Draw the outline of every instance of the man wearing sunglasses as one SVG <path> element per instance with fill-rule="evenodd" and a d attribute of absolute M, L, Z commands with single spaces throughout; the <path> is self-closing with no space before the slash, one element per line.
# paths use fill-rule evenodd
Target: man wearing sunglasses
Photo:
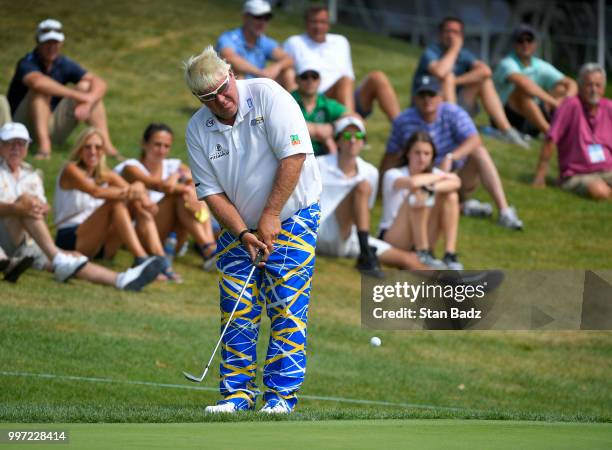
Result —
<path fill-rule="evenodd" d="M 441 81 L 443 100 L 452 103 L 457 103 L 465 109 L 472 117 L 478 113 L 478 104 L 476 100 L 480 99 L 487 113 L 501 132 L 504 140 L 524 148 L 530 148 L 527 143 L 511 125 L 507 118 L 491 77 L 491 68 L 485 63 L 477 59 L 475 55 L 464 46 L 464 23 L 460 18 L 450 16 L 443 19 L 439 26 L 439 40 L 426 48 L 419 61 L 413 80 L 412 92 L 414 96 L 415 86 L 414 81 L 425 75 L 431 75 L 436 77 Z"/>
<path fill-rule="evenodd" d="M 273 79 L 286 88 L 294 87 L 293 72 L 293 62 L 276 41 L 265 34 L 269 22 L 273 16 L 270 4 L 264 0 L 248 0 L 243 6 L 243 26 L 226 32 L 219 37 L 216 48 L 220 55 L 231 64 L 233 72 L 240 78 L 251 78 L 260 77 Z"/>
<path fill-rule="evenodd" d="M 317 92 L 320 84 L 320 69 L 316 61 L 307 60 L 297 67 L 297 75 L 296 80 L 298 88 L 291 94 L 297 102 L 305 118 L 313 145 L 315 156 L 337 152 L 337 146 L 333 136 L 334 122 L 347 113 L 346 107 L 337 101 Z"/>
<path fill-rule="evenodd" d="M 415 89 L 414 106 L 403 111 L 393 124 L 391 133 L 388 139 L 386 153 L 381 163 L 381 173 L 396 165 L 396 159 L 413 133 L 423 130 L 428 132 L 436 145 L 437 153 L 435 163 L 442 171 L 455 171 L 461 180 L 460 198 L 462 202 L 462 211 L 465 216 L 490 216 L 492 212 L 492 205 L 467 198 L 475 190 L 480 181 L 493 199 L 499 212 L 498 223 L 505 228 L 521 230 L 523 225 L 514 208 L 508 204 L 499 174 L 491 157 L 481 140 L 474 123 L 466 111 L 454 104 L 442 101 L 440 82 L 434 77 L 426 75 L 416 80 Z"/>
<path fill-rule="evenodd" d="M 255 383 L 257 359 L 256 345 L 263 310 L 270 316 L 272 333 L 263 374 L 265 388 L 263 413 L 291 413 L 296 404 L 297 394 L 305 375 L 307 314 L 320 210 L 321 179 L 305 121 L 295 100 L 280 85 L 269 79 L 236 80 L 225 61 L 209 46 L 199 55 L 190 58 L 185 65 L 185 77 L 188 87 L 203 104 L 187 125 L 186 138 L 192 172 L 198 198 L 205 201 L 223 228 L 218 240 L 217 267 L 220 273 L 220 301 L 224 319 L 228 317 L 242 288 L 246 282 L 257 252 L 263 252 L 263 264 L 245 294 L 223 336 L 220 392 L 223 398 L 218 404 L 206 408 L 207 413 L 231 413 L 254 408 L 259 391 Z"/>
<path fill-rule="evenodd" d="M 36 34 L 37 47 L 18 62 L 14 76 L 9 86 L 8 99 L 14 120 L 28 125 L 37 139 L 38 149 L 35 159 L 49 159 L 52 151 L 52 142 L 61 143 L 66 139 L 79 122 L 84 122 L 99 129 L 104 134 L 105 152 L 111 156 L 120 156 L 117 150 L 112 144 L 108 130 L 106 113 L 103 100 L 106 90 L 106 83 L 100 77 L 82 68 L 79 64 L 60 54 L 65 38 L 61 22 L 54 19 L 47 19 L 39 23 Z M 71 82 L 75 87 L 67 86 Z"/>
<path fill-rule="evenodd" d="M 550 118 L 553 112 L 560 104 L 565 97 L 576 95 L 578 90 L 576 82 L 562 73 L 551 64 L 535 56 L 537 47 L 536 32 L 532 27 L 526 24 L 521 24 L 514 31 L 512 35 L 513 43 L 513 51 L 502 60 L 497 67 L 493 77 L 507 116 L 511 124 L 521 132 L 536 136 L 541 132 L 546 133 L 550 126 Z"/>

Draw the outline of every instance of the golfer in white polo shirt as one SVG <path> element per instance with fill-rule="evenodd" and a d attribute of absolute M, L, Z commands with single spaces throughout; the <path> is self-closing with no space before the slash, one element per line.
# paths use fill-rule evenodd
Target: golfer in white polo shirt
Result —
<path fill-rule="evenodd" d="M 217 405 L 206 407 L 207 412 L 232 412 L 254 408 L 259 391 L 255 383 L 256 369 L 256 345 L 263 307 L 271 319 L 271 334 L 264 369 L 264 406 L 261 411 L 269 413 L 291 413 L 297 401 L 296 394 L 304 379 L 307 313 L 320 212 L 319 205 L 321 182 L 306 123 L 297 103 L 280 85 L 269 79 L 236 80 L 227 63 L 209 46 L 199 55 L 191 57 L 185 64 L 185 79 L 189 88 L 204 106 L 194 114 L 187 127 L 186 136 L 191 168 L 198 198 L 204 200 L 223 227 L 219 240 L 217 267 L 220 273 L 220 297 L 223 327 L 244 284 L 258 249 L 264 252 L 264 263 L 247 290 L 223 338 L 220 391 L 223 398 Z"/>

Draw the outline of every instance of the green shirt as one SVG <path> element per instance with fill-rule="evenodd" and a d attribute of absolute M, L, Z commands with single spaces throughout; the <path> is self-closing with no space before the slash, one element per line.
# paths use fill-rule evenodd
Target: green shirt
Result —
<path fill-rule="evenodd" d="M 305 109 L 301 96 L 297 90 L 291 93 L 291 94 L 297 102 L 307 122 L 322 124 L 328 123 L 330 124 L 342 116 L 346 111 L 346 107 L 335 100 L 327 97 L 322 94 L 318 94 L 315 108 L 309 114 Z M 317 156 L 327 153 L 326 148 L 319 142 L 312 140 L 314 153 Z"/>

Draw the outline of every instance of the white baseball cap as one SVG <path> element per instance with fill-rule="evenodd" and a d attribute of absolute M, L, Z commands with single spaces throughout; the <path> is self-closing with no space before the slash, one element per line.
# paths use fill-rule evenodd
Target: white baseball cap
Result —
<path fill-rule="evenodd" d="M 345 116 L 336 121 L 334 129 L 334 135 L 337 136 L 349 126 L 354 126 L 359 129 L 362 133 L 366 134 L 366 129 L 363 121 L 358 118 L 354 116 Z"/>
<path fill-rule="evenodd" d="M 62 42 L 65 40 L 65 36 L 62 30 L 62 23 L 54 19 L 47 19 L 40 22 L 37 27 L 37 42 L 41 43 L 52 40 Z"/>
<path fill-rule="evenodd" d="M 6 122 L 0 129 L 0 141 L 4 142 L 9 141 L 13 139 L 22 139 L 28 142 L 32 142 L 27 128 L 23 124 L 15 122 Z"/>
<path fill-rule="evenodd" d="M 312 71 L 320 74 L 321 71 L 319 62 L 314 58 L 307 58 L 299 61 L 296 65 L 296 72 L 298 76 L 308 71 Z"/>
<path fill-rule="evenodd" d="M 243 12 L 254 16 L 261 16 L 266 14 L 270 14 L 272 10 L 270 5 L 267 1 L 263 0 L 249 0 L 244 3 Z"/>

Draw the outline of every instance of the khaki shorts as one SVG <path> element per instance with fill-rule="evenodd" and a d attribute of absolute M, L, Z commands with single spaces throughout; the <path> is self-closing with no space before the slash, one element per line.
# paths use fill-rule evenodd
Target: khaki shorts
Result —
<path fill-rule="evenodd" d="M 27 235 L 21 242 L 17 243 L 13 242 L 8 229 L 5 223 L 5 219 L 0 219 L 0 245 L 8 257 L 14 257 L 32 256 L 34 259 L 33 267 L 38 270 L 44 270 L 51 262 L 33 239 Z"/>
<path fill-rule="evenodd" d="M 76 102 L 74 99 L 63 97 L 53 112 L 49 124 L 49 133 L 51 138 L 54 143 L 59 144 L 65 142 L 68 137 L 78 124 L 74 114 L 74 109 L 76 106 Z M 22 123 L 30 130 L 34 130 L 33 123 L 31 119 L 31 101 L 32 93 L 31 89 L 21 102 L 17 108 L 14 115 L 14 121 Z"/>
<path fill-rule="evenodd" d="M 360 247 L 357 233 L 357 229 L 354 225 L 349 237 L 345 240 L 341 240 L 339 226 L 334 216 L 330 216 L 320 226 L 317 239 L 316 251 L 323 255 L 339 257 L 356 258 L 360 253 Z M 376 238 L 370 236 L 368 240 L 368 245 L 376 248 L 375 253 L 379 257 L 385 252 L 392 248 L 391 244 Z"/>
<path fill-rule="evenodd" d="M 592 182 L 600 180 L 606 182 L 610 186 L 612 186 L 612 171 L 605 172 L 595 172 L 590 174 L 578 175 L 573 176 L 566 179 L 561 183 L 561 188 L 565 190 L 574 192 L 583 195 L 588 195 L 588 190 L 587 186 Z"/>

